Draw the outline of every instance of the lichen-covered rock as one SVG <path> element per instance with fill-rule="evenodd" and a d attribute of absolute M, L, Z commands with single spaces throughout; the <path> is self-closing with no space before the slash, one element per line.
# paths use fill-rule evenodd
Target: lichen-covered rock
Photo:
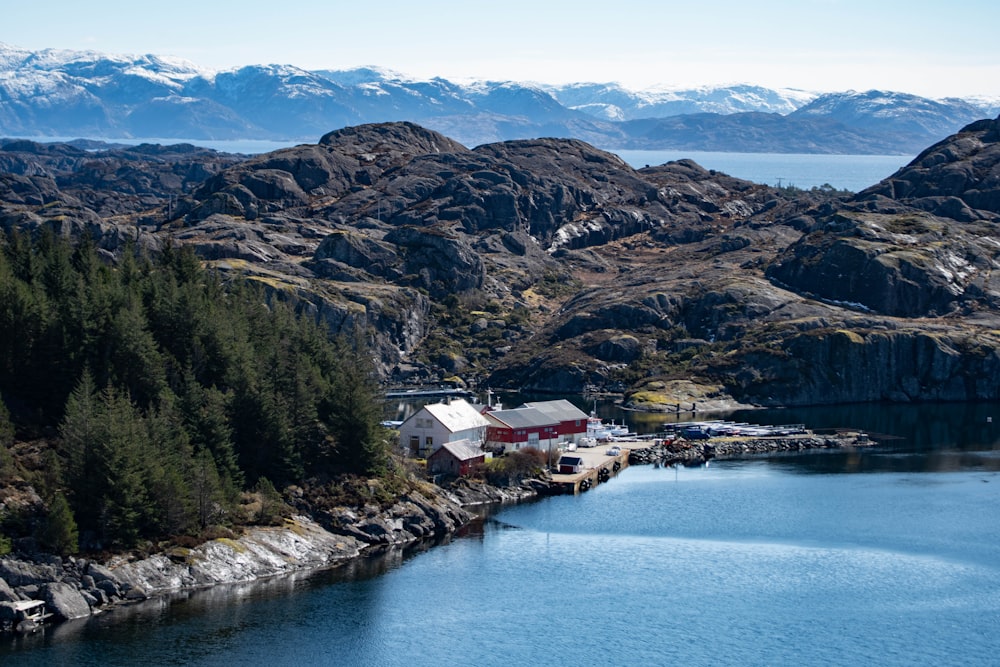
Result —
<path fill-rule="evenodd" d="M 137 561 L 117 564 L 111 571 L 116 579 L 120 581 L 126 598 L 143 598 L 185 588 L 227 583 L 246 582 L 275 575 L 330 566 L 357 557 L 366 545 L 356 539 L 328 532 L 306 517 L 298 517 L 281 528 L 256 528 L 237 538 L 212 540 L 183 553 L 161 554 Z"/>

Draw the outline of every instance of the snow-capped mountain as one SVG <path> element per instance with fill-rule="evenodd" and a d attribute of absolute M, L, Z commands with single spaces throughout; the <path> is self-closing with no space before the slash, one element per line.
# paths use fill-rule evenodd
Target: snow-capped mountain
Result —
<path fill-rule="evenodd" d="M 794 117 L 831 119 L 852 128 L 880 132 L 906 133 L 921 136 L 931 134 L 946 136 L 962 126 L 983 117 L 986 110 L 970 102 L 955 99 L 938 101 L 903 93 L 886 91 L 871 90 L 863 92 L 850 91 L 822 95 L 790 114 Z"/>
<path fill-rule="evenodd" d="M 746 112 L 762 112 L 786 115 L 815 99 L 818 93 L 790 89 L 775 90 L 758 86 L 744 85 L 705 87 L 689 89 L 669 89 L 663 88 L 633 91 L 616 84 L 580 83 L 548 88 L 554 97 L 566 106 L 609 120 L 629 120 L 673 116 L 697 113 L 709 113 L 728 114 Z"/>
<path fill-rule="evenodd" d="M 906 94 L 874 91 L 827 94 L 745 85 L 677 90 L 662 88 L 634 92 L 616 83 L 586 83 L 552 86 L 506 81 L 456 83 L 439 78 L 420 80 L 377 67 L 311 71 L 288 65 L 252 65 L 226 70 L 209 70 L 179 59 L 149 55 L 131 56 L 49 49 L 35 52 L 0 44 L 0 136 L 74 136 L 98 138 L 257 139 L 312 141 L 334 128 L 365 123 L 410 120 L 444 133 L 470 146 L 499 140 L 545 136 L 576 137 L 606 148 L 667 148 L 706 145 L 703 138 L 715 137 L 711 150 L 789 150 L 787 146 L 804 146 L 812 152 L 910 152 L 949 135 L 971 120 L 996 115 L 1000 100 L 930 100 Z M 749 145 L 740 138 L 747 132 L 755 136 Z"/>

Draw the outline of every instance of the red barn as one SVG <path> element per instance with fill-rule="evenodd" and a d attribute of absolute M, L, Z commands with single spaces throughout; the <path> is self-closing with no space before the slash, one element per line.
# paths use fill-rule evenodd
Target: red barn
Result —
<path fill-rule="evenodd" d="M 476 467 L 484 462 L 486 454 L 482 449 L 468 440 L 460 440 L 456 441 L 443 443 L 441 447 L 431 454 L 427 461 L 428 472 L 439 474 L 451 474 L 459 476 L 467 475 L 473 472 Z"/>

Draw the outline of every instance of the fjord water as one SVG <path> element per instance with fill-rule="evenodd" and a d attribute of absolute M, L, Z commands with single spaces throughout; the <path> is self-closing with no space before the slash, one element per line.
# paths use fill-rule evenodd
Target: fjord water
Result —
<path fill-rule="evenodd" d="M 883 180 L 911 161 L 913 156 L 883 155 L 792 154 L 772 153 L 744 153 L 666 150 L 612 150 L 634 168 L 660 165 L 670 161 L 690 158 L 706 169 L 713 169 L 735 177 L 770 186 L 793 186 L 804 189 L 829 185 L 837 189 L 858 192 Z"/>
<path fill-rule="evenodd" d="M 804 189 L 829 185 L 837 189 L 858 192 L 879 182 L 910 162 L 913 156 L 891 155 L 790 154 L 784 153 L 740 153 L 707 151 L 606 149 L 616 154 L 636 169 L 682 159 L 692 159 L 706 169 L 713 169 L 735 177 L 766 185 L 779 186 L 794 186 Z M 164 145 L 188 143 L 224 152 L 253 155 L 273 151 L 308 142 L 253 140 L 218 140 L 155 138 L 131 139 L 93 138 L 113 144 L 129 144 L 148 143 Z M 74 137 L 32 137 L 31 140 L 40 142 L 73 141 Z"/>
<path fill-rule="evenodd" d="M 407 556 L 394 553 L 347 570 L 194 594 L 171 605 L 153 602 L 1 645 L 0 665 L 123 665 L 142 664 L 225 665 L 606 665 L 996 664 L 1000 643 L 1000 473 L 1000 406 L 992 405 L 878 406 L 745 413 L 732 418 L 761 423 L 811 422 L 818 427 L 857 426 L 902 437 L 871 450 L 810 453 L 711 463 L 698 469 L 635 466 L 579 497 L 556 497 L 496 511 L 466 535 Z"/>

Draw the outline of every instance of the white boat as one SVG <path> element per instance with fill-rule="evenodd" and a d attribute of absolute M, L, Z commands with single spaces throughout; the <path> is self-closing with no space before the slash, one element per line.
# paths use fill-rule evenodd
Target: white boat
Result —
<path fill-rule="evenodd" d="M 587 437 L 591 437 L 600 442 L 606 442 L 618 437 L 633 435 L 625 424 L 617 425 L 612 421 L 609 425 L 596 415 L 596 411 L 592 411 L 590 416 L 587 421 Z"/>

